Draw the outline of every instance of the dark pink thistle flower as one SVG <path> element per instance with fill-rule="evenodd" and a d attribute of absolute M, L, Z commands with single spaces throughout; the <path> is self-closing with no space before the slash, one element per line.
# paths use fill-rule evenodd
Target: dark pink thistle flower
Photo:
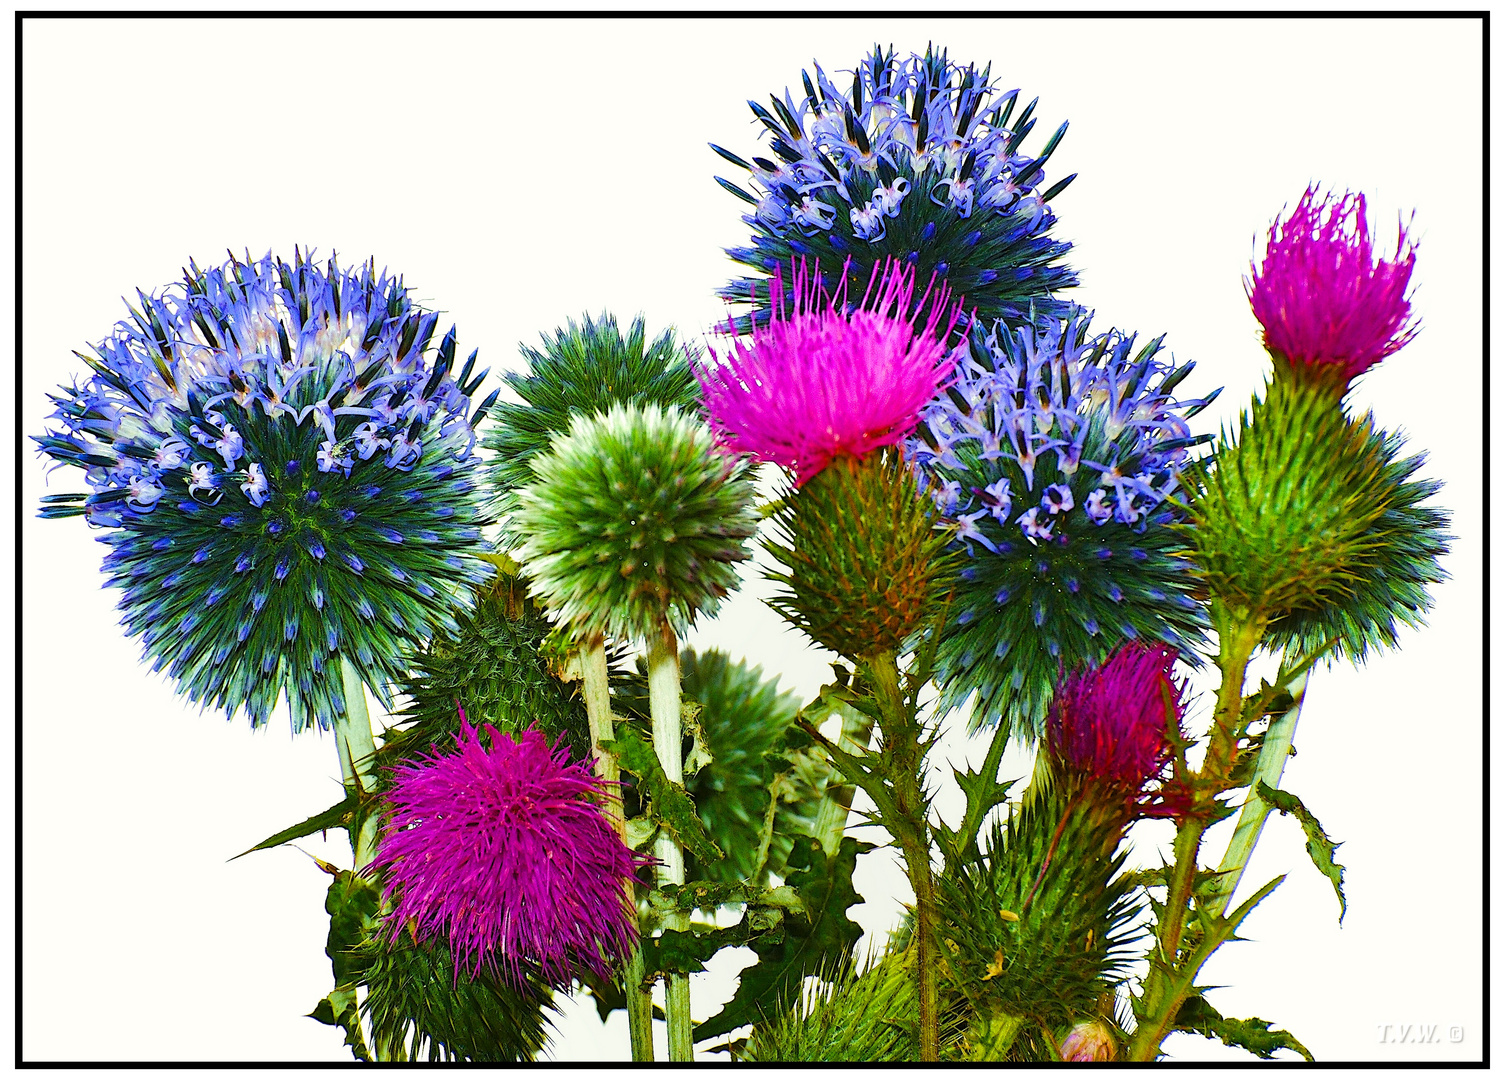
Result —
<path fill-rule="evenodd" d="M 917 300 L 914 271 L 891 259 L 875 268 L 860 303 L 848 304 L 846 267 L 833 294 L 824 289 L 818 264 L 791 262 L 791 295 L 786 303 L 781 270 L 770 285 L 771 317 L 767 324 L 697 368 L 707 416 L 725 446 L 793 470 L 800 486 L 840 455 L 860 458 L 882 447 L 898 444 L 917 426 L 920 410 L 942 389 L 955 364 L 954 350 L 948 343 L 962 312 L 960 300 L 952 304 L 949 287 L 933 278 Z"/>
<path fill-rule="evenodd" d="M 642 861 L 620 838 L 600 807 L 604 784 L 590 772 L 590 762 L 570 762 L 567 747 L 550 748 L 542 733 L 531 728 L 515 738 L 486 725 L 489 749 L 463 715 L 454 753 L 434 752 L 392 768 L 391 812 L 374 865 L 385 876 L 385 897 L 392 908 L 387 920 L 393 938 L 410 928 L 417 941 L 443 935 L 456 959 L 456 974 L 464 966 L 473 975 L 486 964 L 520 987 L 531 970 L 555 985 L 567 985 L 582 969 L 610 978 L 613 962 L 626 957 L 637 937 L 636 918 L 626 903 L 626 885 Z"/>
<path fill-rule="evenodd" d="M 1344 384 L 1408 344 L 1418 330 L 1407 294 L 1415 259 L 1415 246 L 1403 224 L 1399 225 L 1395 257 L 1388 261 L 1376 256 L 1370 235 L 1365 197 L 1359 193 L 1319 198 L 1315 188 L 1309 188 L 1289 217 L 1271 226 L 1263 267 L 1251 267 L 1253 278 L 1245 284 L 1253 312 L 1264 328 L 1264 343 L 1279 363 L 1282 357 L 1298 373 L 1331 374 Z"/>
<path fill-rule="evenodd" d="M 1164 798 L 1165 792 L 1149 790 L 1165 771 L 1176 749 L 1171 736 L 1180 737 L 1186 682 L 1177 683 L 1171 674 L 1178 654 L 1164 644 L 1149 647 L 1131 642 L 1112 654 L 1101 667 L 1080 669 L 1067 677 L 1054 696 L 1046 724 L 1052 754 L 1063 770 L 1080 778 L 1109 799 L 1124 798 L 1139 816 L 1173 816 L 1181 800 Z"/>

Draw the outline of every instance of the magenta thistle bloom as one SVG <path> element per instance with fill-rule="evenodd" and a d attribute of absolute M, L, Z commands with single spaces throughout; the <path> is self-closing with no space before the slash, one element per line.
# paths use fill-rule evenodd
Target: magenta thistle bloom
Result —
<path fill-rule="evenodd" d="M 1171 676 L 1177 653 L 1164 645 L 1148 647 L 1131 642 L 1114 653 L 1101 667 L 1079 669 L 1067 678 L 1054 695 L 1047 723 L 1052 753 L 1065 770 L 1084 778 L 1106 792 L 1127 797 L 1145 816 L 1165 816 L 1169 810 L 1164 800 L 1146 793 L 1146 787 L 1161 776 L 1174 751 L 1167 708 L 1174 713 L 1174 730 L 1179 733 L 1184 707 L 1185 682 L 1177 684 Z"/>
<path fill-rule="evenodd" d="M 519 987 L 535 969 L 546 981 L 565 986 L 582 968 L 609 978 L 613 961 L 624 957 L 637 938 L 636 919 L 626 902 L 626 886 L 640 860 L 622 841 L 598 804 L 604 785 L 591 774 L 589 762 L 571 763 L 565 745 L 551 749 L 541 732 L 531 728 L 515 738 L 486 724 L 489 749 L 462 714 L 456 753 L 434 752 L 392 768 L 391 813 L 374 866 L 384 874 L 392 937 L 410 927 L 416 940 L 444 934 L 457 962 L 475 974 L 487 963 Z"/>
<path fill-rule="evenodd" d="M 1361 194 L 1318 198 L 1315 188 L 1309 188 L 1289 217 L 1271 226 L 1263 267 L 1250 267 L 1254 279 L 1245 282 L 1251 307 L 1264 328 L 1265 347 L 1298 370 L 1316 368 L 1340 372 L 1345 383 L 1405 346 L 1418 330 L 1406 292 L 1415 262 L 1415 245 L 1400 224 L 1394 260 L 1377 259 L 1371 243 L 1365 197 Z"/>
<path fill-rule="evenodd" d="M 753 332 L 750 341 L 734 342 L 728 352 L 697 368 L 707 414 L 725 446 L 792 469 L 800 486 L 841 454 L 860 458 L 881 447 L 898 444 L 918 424 L 919 410 L 935 396 L 954 366 L 953 350 L 947 344 L 961 312 L 960 300 L 948 309 L 950 289 L 934 279 L 916 301 L 914 271 L 893 260 L 875 267 L 863 298 L 848 307 L 846 269 L 833 295 L 825 290 L 818 265 L 792 261 L 792 303 L 785 304 L 781 271 L 770 285 L 771 319 Z"/>

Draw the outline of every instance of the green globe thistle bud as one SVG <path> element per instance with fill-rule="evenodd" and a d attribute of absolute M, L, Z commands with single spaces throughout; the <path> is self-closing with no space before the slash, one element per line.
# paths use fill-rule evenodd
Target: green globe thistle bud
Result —
<path fill-rule="evenodd" d="M 936 608 L 949 575 L 944 549 L 950 536 L 936 527 L 939 516 L 932 499 L 920 497 L 914 472 L 895 450 L 884 450 L 859 460 L 839 456 L 797 490 L 790 488 L 775 519 L 777 539 L 767 547 L 789 570 L 768 575 L 786 587 L 769 605 L 822 646 L 852 659 L 897 651 Z"/>
<path fill-rule="evenodd" d="M 520 401 L 497 403 L 491 412 L 492 422 L 482 445 L 497 452 L 491 463 L 489 479 L 498 501 L 496 507 L 505 529 L 516 506 L 516 490 L 534 480 L 530 462 L 568 429 L 574 417 L 597 415 L 618 404 L 655 405 L 691 411 L 697 407 L 701 396 L 690 363 L 699 357 L 693 346 L 678 344 L 672 327 L 648 342 L 642 315 L 633 320 L 624 338 L 614 315 L 604 313 L 596 320 L 586 314 L 580 324 L 570 320 L 552 336 L 542 335 L 543 349 L 519 346 L 530 371 L 505 374 L 503 380 Z"/>
<path fill-rule="evenodd" d="M 460 707 L 475 725 L 490 725 L 513 735 L 535 726 L 554 744 L 562 736 L 576 761 L 590 756 L 592 749 L 584 701 L 553 673 L 539 647 L 554 628 L 526 592 L 526 584 L 504 570 L 477 591 L 475 611 L 457 615 L 458 632 L 436 636 L 414 659 L 412 671 L 401 686 L 410 703 L 398 719 L 413 725 L 387 734 L 380 752 L 385 761 L 410 757 L 459 734 Z"/>
<path fill-rule="evenodd" d="M 1372 418 L 1350 419 L 1329 386 L 1277 377 L 1268 385 L 1266 395 L 1240 417 L 1237 433 L 1223 431 L 1217 453 L 1198 470 L 1188 536 L 1214 599 L 1260 623 L 1297 611 L 1349 606 L 1384 537 L 1376 527 L 1400 494 L 1386 460 L 1384 439 L 1375 435 Z"/>
<path fill-rule="evenodd" d="M 711 614 L 738 581 L 735 564 L 750 557 L 746 540 L 755 533 L 757 521 L 747 460 L 725 456 L 707 426 L 674 408 L 616 405 L 603 416 L 577 418 L 551 451 L 534 459 L 535 482 L 518 491 L 517 529 L 527 539 L 518 554 L 532 580 L 532 590 L 561 621 L 618 638 L 644 638 L 666 624 L 681 635 L 699 613 Z"/>
<path fill-rule="evenodd" d="M 373 1043 L 400 1052 L 406 1060 L 460 1060 L 482 1062 L 532 1061 L 548 1040 L 545 1007 L 552 1009 L 550 989 L 536 978 L 530 978 L 522 989 L 512 986 L 495 971 L 485 967 L 474 975 L 457 968 L 451 952 L 441 939 L 417 943 L 405 932 L 390 940 L 386 934 L 375 933 L 365 938 L 353 953 L 367 992 L 360 1009 L 370 1025 Z"/>

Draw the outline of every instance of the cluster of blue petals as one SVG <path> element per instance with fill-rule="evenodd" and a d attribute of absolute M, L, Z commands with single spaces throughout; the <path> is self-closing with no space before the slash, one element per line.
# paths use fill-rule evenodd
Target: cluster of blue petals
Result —
<path fill-rule="evenodd" d="M 1051 294 L 1076 282 L 1073 272 L 1052 264 L 1071 246 L 1044 235 L 1056 221 L 1048 203 L 1073 177 L 1046 188 L 1043 166 L 1064 133 L 1064 123 L 1037 157 L 1024 154 L 1019 145 L 1035 126 L 1033 102 L 1015 115 L 1018 90 L 999 95 L 986 70 L 951 63 L 944 52 L 900 58 L 876 49 L 854 70 L 849 92 L 838 86 L 817 63 L 802 75 L 806 95 L 797 100 L 787 91 L 770 99 L 771 111 L 752 101 L 748 104 L 770 134 L 770 157 L 755 156 L 749 161 L 712 143 L 721 156 L 749 171 L 749 191 L 718 177 L 720 184 L 752 205 L 742 219 L 756 232 L 751 247 L 728 249 L 734 260 L 770 273 L 793 255 L 813 254 L 839 266 L 842 256 L 854 256 L 860 271 L 887 255 L 906 260 L 945 279 L 988 319 L 1023 320 L 1034 302 L 1041 315 L 1058 316 L 1067 308 Z M 748 300 L 748 282 L 737 282 L 721 291 L 730 300 Z"/>
<path fill-rule="evenodd" d="M 1214 398 L 1177 400 L 1173 392 L 1195 365 L 1176 365 L 1160 354 L 1160 337 L 1136 349 L 1136 338 L 1116 331 L 1090 336 L 1090 315 L 1076 307 L 1065 319 L 1011 330 L 998 322 L 988 333 L 974 327 L 970 353 L 959 365 L 953 383 L 927 407 L 906 452 L 919 469 L 923 487 L 955 529 L 954 544 L 966 555 L 936 659 L 943 708 L 958 707 L 976 690 L 973 723 L 1016 722 L 1027 737 L 1038 735 L 1060 672 L 1099 662 L 1124 641 L 1162 641 L 1184 652 L 1194 647 L 1205 624 L 1182 541 L 1169 526 L 1185 516 L 1178 492 L 1191 449 L 1207 437 L 1191 435 L 1186 421 Z"/>
<path fill-rule="evenodd" d="M 485 577 L 479 511 L 474 507 L 475 423 L 490 401 L 471 413 L 471 398 L 486 372 L 473 376 L 475 353 L 456 371 L 454 330 L 432 349 L 438 316 L 415 308 L 401 282 L 367 265 L 353 272 L 298 254 L 290 265 L 269 256 L 187 271 L 183 284 L 140 299 L 90 358 L 93 376 L 53 397 L 55 428 L 36 440 L 54 462 L 82 467 L 90 492 L 45 498 L 43 516 L 84 515 L 113 549 L 103 565 L 123 594 L 127 626 L 193 698 L 231 710 L 245 706 L 254 724 L 262 723 L 285 685 L 298 729 L 312 717 L 325 727 L 342 706 L 337 678 L 320 678 L 333 653 L 344 653 L 379 694 L 396 673 L 396 642 L 422 640 L 438 626 L 453 626 L 450 594 L 460 582 Z"/>

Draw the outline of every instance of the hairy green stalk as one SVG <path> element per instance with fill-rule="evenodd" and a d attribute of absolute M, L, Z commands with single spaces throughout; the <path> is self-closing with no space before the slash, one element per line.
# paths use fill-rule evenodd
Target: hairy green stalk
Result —
<path fill-rule="evenodd" d="M 334 726 L 343 784 L 348 792 L 354 794 L 370 792 L 374 788 L 375 744 L 361 674 L 349 660 L 341 657 L 342 688 L 346 707 L 344 712 L 336 716 Z M 358 873 L 372 861 L 376 853 L 378 821 L 374 813 L 362 817 L 357 835 L 351 837 L 355 868 Z"/>
<path fill-rule="evenodd" d="M 1210 823 L 1216 795 L 1229 788 L 1241 734 L 1244 682 L 1250 660 L 1264 632 L 1266 619 L 1245 609 L 1229 611 L 1215 601 L 1214 616 L 1219 638 L 1218 665 L 1223 675 L 1206 756 L 1196 780 L 1198 806 L 1180 823 L 1174 843 L 1174 862 L 1167 881 L 1167 899 L 1159 920 L 1151 965 L 1140 1000 L 1139 1021 L 1128 1048 L 1127 1060 L 1154 1061 L 1166 1036 L 1174 1029 L 1176 1016 L 1191 991 L 1197 968 L 1205 961 L 1204 949 L 1182 958 L 1192 906 L 1201 842 Z"/>
<path fill-rule="evenodd" d="M 647 660 L 649 700 L 653 729 L 653 746 L 667 778 L 674 784 L 683 784 L 682 736 L 680 706 L 680 675 L 677 644 L 672 628 L 665 621 L 657 633 L 650 636 Z M 674 1061 L 693 1061 L 693 1050 L 688 975 L 668 971 L 665 975 L 665 1013 L 667 1022 L 669 1060 Z M 679 843 L 665 831 L 657 842 L 659 886 L 684 884 L 685 879 L 684 852 Z M 664 916 L 664 929 L 689 931 L 689 913 L 675 911 Z"/>
<path fill-rule="evenodd" d="M 937 911 L 926 800 L 923 781 L 924 755 L 916 702 L 905 695 L 896 653 L 887 649 L 871 657 L 866 669 L 879 710 L 884 754 L 890 769 L 890 798 L 878 801 L 881 819 L 901 849 L 915 897 L 916 974 L 919 1010 L 919 1049 L 921 1062 L 937 1062 L 939 1049 L 938 960 L 935 954 Z"/>
<path fill-rule="evenodd" d="M 1260 782 L 1278 788 L 1290 751 L 1310 674 L 1309 666 L 1294 677 L 1280 679 L 1293 699 L 1292 706 L 1270 723 L 1265 734 L 1247 795 L 1229 846 L 1218 868 L 1219 872 L 1205 905 L 1215 916 L 1223 915 L 1242 878 L 1251 856 L 1273 807 L 1258 794 Z"/>
<path fill-rule="evenodd" d="M 347 793 L 359 796 L 374 789 L 375 745 L 363 680 L 357 668 L 342 655 L 340 665 L 345 710 L 335 716 L 334 730 L 343 783 Z M 355 873 L 359 873 L 375 859 L 378 838 L 379 818 L 375 812 L 359 813 L 355 815 L 356 827 L 350 836 Z M 373 1041 L 372 1048 L 377 1061 L 395 1061 L 392 1047 L 384 1040 Z"/>
<path fill-rule="evenodd" d="M 581 655 L 582 695 L 585 701 L 593 748 L 597 776 L 607 784 L 605 809 L 621 837 L 626 840 L 625 818 L 619 785 L 620 767 L 617 755 L 602 745 L 614 739 L 614 722 L 610 706 L 609 669 L 604 637 L 597 635 L 583 645 Z M 653 1061 L 651 994 L 642 989 L 645 964 L 640 946 L 635 948 L 624 974 L 623 984 L 627 1007 L 631 1051 L 634 1061 Z M 626 887 L 628 904 L 636 912 L 637 901 L 633 884 L 629 881 Z"/>

